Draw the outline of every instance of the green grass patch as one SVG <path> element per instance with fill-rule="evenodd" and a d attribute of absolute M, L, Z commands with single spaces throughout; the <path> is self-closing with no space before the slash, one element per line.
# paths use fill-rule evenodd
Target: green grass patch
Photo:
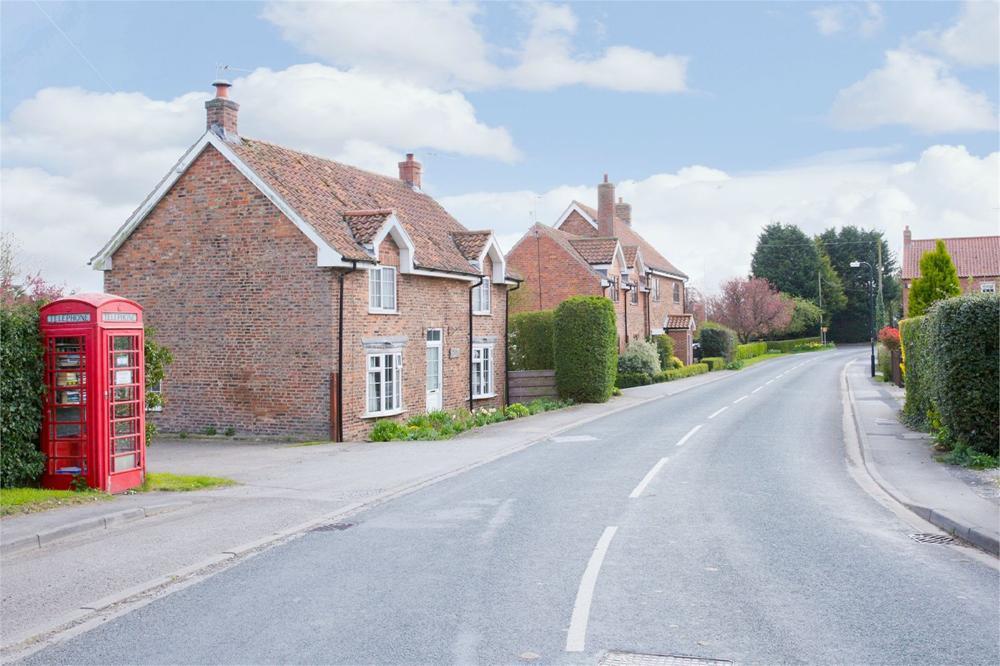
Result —
<path fill-rule="evenodd" d="M 182 492 L 237 485 L 235 481 L 226 478 L 198 475 L 181 475 L 169 473 L 148 473 L 141 488 L 143 492 L 155 491 Z"/>
<path fill-rule="evenodd" d="M 0 488 L 0 516 L 5 516 L 42 511 L 70 505 L 75 505 L 108 500 L 111 496 L 97 491 L 89 490 L 83 491 L 61 490 L 54 490 L 38 488 L 22 488 Z"/>

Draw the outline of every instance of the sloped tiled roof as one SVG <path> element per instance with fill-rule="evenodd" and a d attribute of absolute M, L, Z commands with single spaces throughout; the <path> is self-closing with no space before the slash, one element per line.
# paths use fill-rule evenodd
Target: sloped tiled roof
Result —
<path fill-rule="evenodd" d="M 975 237 L 943 238 L 944 243 L 960 277 L 979 276 L 1000 276 L 1000 236 L 980 236 Z M 914 279 L 920 277 L 919 262 L 924 253 L 934 250 L 937 239 L 915 239 L 904 245 L 902 273 L 902 279 Z"/>
<path fill-rule="evenodd" d="M 391 209 L 415 244 L 414 260 L 417 267 L 469 274 L 477 273 L 455 243 L 452 234 L 468 231 L 433 199 L 398 179 L 369 172 L 353 167 L 265 142 L 244 137 L 237 143 L 229 144 L 233 151 L 333 247 L 347 259 L 365 260 L 370 259 L 344 214 L 350 211 L 375 211 Z M 366 224 L 357 226 L 363 235 L 370 227 Z"/>
<path fill-rule="evenodd" d="M 637 246 L 641 249 L 643 260 L 647 268 L 669 273 L 686 278 L 687 276 L 662 255 L 627 223 L 615 215 L 613 230 L 623 246 Z M 593 219 L 597 221 L 597 211 L 590 207 L 577 201 L 572 202 Z"/>
<path fill-rule="evenodd" d="M 387 218 L 392 214 L 392 210 L 385 209 L 381 210 L 370 210 L 348 211 L 344 213 L 344 218 L 355 240 L 359 243 L 366 245 L 371 243 L 375 235 L 382 226 Z"/>
<path fill-rule="evenodd" d="M 627 266 L 630 268 L 634 266 L 636 261 L 636 257 L 638 253 L 638 246 L 634 245 L 622 246 L 623 254 L 624 254 Z"/>
<path fill-rule="evenodd" d="M 666 322 L 665 328 L 669 330 L 675 330 L 679 329 L 683 330 L 691 327 L 693 319 L 693 315 L 689 313 L 683 314 L 668 314 L 666 318 Z"/>
<path fill-rule="evenodd" d="M 561 247 L 571 259 L 576 261 L 596 277 L 599 278 L 603 276 L 586 260 L 572 244 L 571 241 L 580 239 L 580 237 L 540 223 L 535 223 L 524 235 L 519 243 L 525 239 L 537 235 L 543 235 L 551 239 Z M 511 270 L 508 263 L 508 274 Z"/>
<path fill-rule="evenodd" d="M 618 242 L 616 238 L 590 238 L 576 237 L 569 240 L 570 245 L 589 263 L 594 264 L 609 264 L 613 262 L 615 250 L 617 246 Z"/>
<path fill-rule="evenodd" d="M 492 232 L 488 230 L 479 230 L 477 231 L 469 231 L 453 232 L 452 237 L 459 250 L 466 259 L 470 261 L 478 260 L 491 236 Z"/>

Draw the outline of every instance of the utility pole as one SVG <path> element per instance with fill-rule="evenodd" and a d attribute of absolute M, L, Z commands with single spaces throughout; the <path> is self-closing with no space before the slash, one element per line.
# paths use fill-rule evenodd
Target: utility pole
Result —
<path fill-rule="evenodd" d="M 885 305 L 883 293 L 883 272 L 882 249 L 882 244 L 881 239 L 877 239 L 877 286 L 876 305 L 875 309 L 876 313 L 876 328 L 886 324 L 887 314 L 885 309 Z"/>
<path fill-rule="evenodd" d="M 818 284 L 818 295 L 819 307 L 821 311 L 820 325 L 820 332 L 821 344 L 826 344 L 824 324 L 822 292 L 822 274 L 819 270 L 817 274 Z"/>

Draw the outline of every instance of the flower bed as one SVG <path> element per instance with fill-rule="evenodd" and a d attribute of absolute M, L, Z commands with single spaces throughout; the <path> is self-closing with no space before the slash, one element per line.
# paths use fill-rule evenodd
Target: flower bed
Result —
<path fill-rule="evenodd" d="M 370 441 L 396 441 L 437 440 L 448 439 L 467 430 L 486 425 L 528 416 L 569 406 L 575 403 L 571 400 L 554 400 L 546 398 L 539 398 L 527 404 L 513 403 L 505 408 L 481 408 L 471 412 L 465 408 L 452 411 L 437 411 L 412 417 L 404 422 L 385 419 L 376 422 L 369 437 Z"/>

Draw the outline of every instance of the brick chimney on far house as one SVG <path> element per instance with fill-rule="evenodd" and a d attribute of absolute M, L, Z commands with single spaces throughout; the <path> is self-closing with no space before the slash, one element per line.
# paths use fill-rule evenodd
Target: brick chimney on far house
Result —
<path fill-rule="evenodd" d="M 903 238 L 904 246 L 911 244 L 912 237 L 910 229 L 908 225 L 905 225 L 903 233 Z"/>
<path fill-rule="evenodd" d="M 624 200 L 619 196 L 618 202 L 615 206 L 615 216 L 620 219 L 628 225 L 631 225 L 631 205 L 622 201 Z"/>
<path fill-rule="evenodd" d="M 615 236 L 614 229 L 613 219 L 615 211 L 615 188 L 614 184 L 609 182 L 607 174 L 604 174 L 604 181 L 598 185 L 598 212 L 597 217 L 598 231 L 598 235 L 602 237 L 611 237 Z"/>
<path fill-rule="evenodd" d="M 218 80 L 213 83 L 216 89 L 216 97 L 206 102 L 205 106 L 207 113 L 207 129 L 227 141 L 234 142 L 239 140 L 237 128 L 237 123 L 239 104 L 228 98 L 228 90 L 232 84 L 224 80 Z"/>
<path fill-rule="evenodd" d="M 415 160 L 413 153 L 407 153 L 405 161 L 398 163 L 399 171 L 399 178 L 415 189 L 421 189 L 421 175 L 422 167 L 421 163 Z"/>

